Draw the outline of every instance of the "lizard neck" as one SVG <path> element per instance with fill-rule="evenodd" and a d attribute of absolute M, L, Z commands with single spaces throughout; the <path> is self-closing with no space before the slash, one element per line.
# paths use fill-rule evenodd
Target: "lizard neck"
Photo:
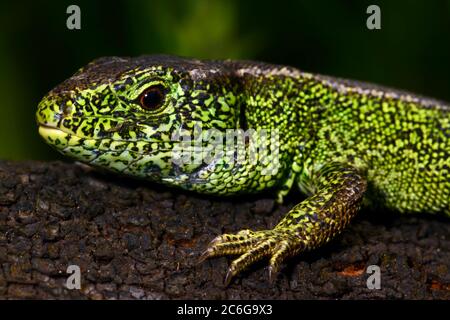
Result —
<path fill-rule="evenodd" d="M 314 138 L 325 102 L 315 98 L 322 93 L 316 92 L 317 82 L 311 74 L 300 71 L 294 68 L 256 63 L 241 63 L 234 65 L 234 71 L 239 77 L 241 84 L 241 94 L 240 114 L 241 124 L 245 123 L 245 128 L 276 130 L 279 136 L 280 144 L 280 152 L 292 163 L 300 164 L 306 153 L 306 148 Z"/>

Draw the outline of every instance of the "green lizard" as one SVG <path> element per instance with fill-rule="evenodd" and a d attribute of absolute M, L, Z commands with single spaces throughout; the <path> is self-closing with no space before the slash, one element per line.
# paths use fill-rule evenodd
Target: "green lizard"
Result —
<path fill-rule="evenodd" d="M 94 61 L 48 93 L 39 104 L 37 114 L 40 134 L 48 143 L 64 154 L 91 165 L 169 185 L 208 194 L 225 195 L 257 192 L 268 189 L 276 191 L 280 202 L 294 184 L 309 197 L 291 209 L 274 229 L 257 231 L 244 230 L 237 233 L 220 235 L 213 240 L 203 254 L 201 259 L 224 255 L 238 255 L 227 271 L 226 282 L 256 261 L 265 258 L 269 259 L 269 276 L 277 271 L 285 259 L 324 244 L 344 229 L 355 215 L 364 199 L 404 213 L 424 212 L 450 214 L 450 108 L 448 104 L 411 94 L 377 86 L 303 72 L 294 68 L 247 61 L 204 61 L 166 56 L 145 56 L 136 58 L 102 58 Z M 235 161 L 237 150 L 206 163 L 202 161 L 181 163 L 175 160 L 173 152 L 179 143 L 174 137 L 181 128 L 193 133 L 199 123 L 203 129 L 213 129 L 220 133 L 233 129 L 268 131 L 277 134 L 278 140 L 256 139 L 257 145 L 275 145 L 277 151 L 254 160 Z M 265 168 L 275 163 L 278 169 L 264 174 Z M 190 151 L 203 153 L 191 145 L 186 145 Z M 201 141 L 200 147 L 208 147 L 207 143 Z M 243 147 L 250 145 L 247 138 Z"/>

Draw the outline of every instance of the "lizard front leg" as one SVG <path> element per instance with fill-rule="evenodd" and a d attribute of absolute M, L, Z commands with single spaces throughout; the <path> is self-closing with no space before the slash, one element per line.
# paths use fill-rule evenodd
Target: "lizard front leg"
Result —
<path fill-rule="evenodd" d="M 210 257 L 228 255 L 241 255 L 231 263 L 224 282 L 228 285 L 232 278 L 252 264 L 266 257 L 270 258 L 269 267 L 269 278 L 278 271 L 281 264 L 286 258 L 294 256 L 304 251 L 318 247 L 330 240 L 346 227 L 359 208 L 361 200 L 366 189 L 366 180 L 354 167 L 338 163 L 330 163 L 323 166 L 306 177 L 300 183 L 309 187 L 310 196 L 290 210 L 284 218 L 271 230 L 253 231 L 244 229 L 236 234 L 224 234 L 217 237 L 212 241 L 202 255 L 201 261 Z"/>

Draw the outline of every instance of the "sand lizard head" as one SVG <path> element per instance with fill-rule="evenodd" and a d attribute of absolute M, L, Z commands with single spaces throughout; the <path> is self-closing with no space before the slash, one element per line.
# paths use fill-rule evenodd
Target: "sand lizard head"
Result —
<path fill-rule="evenodd" d="M 38 107 L 37 118 L 40 133 L 44 140 L 62 153 L 83 162 L 125 173 L 157 180 L 168 175 L 174 175 L 175 168 L 170 160 L 172 150 L 174 146 L 173 135 L 179 129 L 192 130 L 195 124 L 201 124 L 203 129 L 214 128 L 220 130 L 237 127 L 239 119 L 236 94 L 238 82 L 232 80 L 225 64 L 212 61 L 201 61 L 168 56 L 145 56 L 136 58 L 125 58 L 111 57 L 98 59 L 92 62 L 52 90 L 43 98 Z M 192 165 L 181 169 L 181 171 L 195 171 L 199 166 Z"/>

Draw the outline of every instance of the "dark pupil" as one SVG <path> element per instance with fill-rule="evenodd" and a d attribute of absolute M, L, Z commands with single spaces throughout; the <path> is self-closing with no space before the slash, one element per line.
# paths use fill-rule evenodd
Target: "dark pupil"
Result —
<path fill-rule="evenodd" d="M 163 99 L 162 91 L 158 88 L 152 88 L 144 92 L 144 93 L 141 98 L 141 104 L 143 108 L 150 109 L 154 109 L 158 108 L 161 104 Z"/>

